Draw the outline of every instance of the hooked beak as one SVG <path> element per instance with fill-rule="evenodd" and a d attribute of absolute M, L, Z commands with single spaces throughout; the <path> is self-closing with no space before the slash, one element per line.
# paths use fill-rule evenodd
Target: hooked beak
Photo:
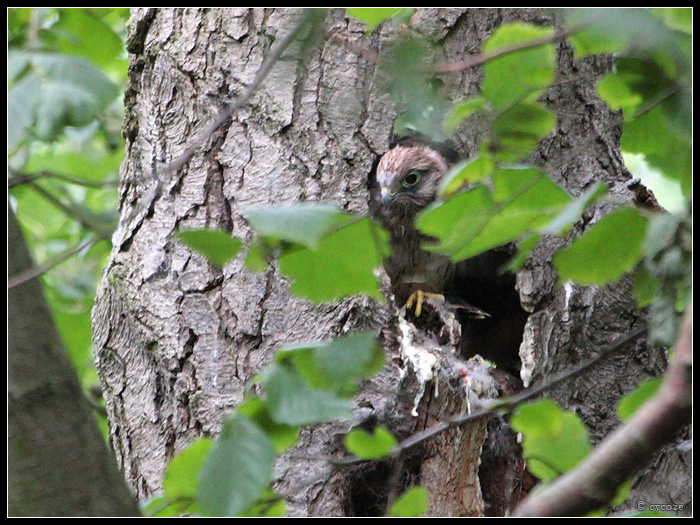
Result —
<path fill-rule="evenodd" d="M 395 199 L 395 195 L 386 187 L 381 187 L 381 197 L 382 203 L 385 208 L 389 208 Z"/>

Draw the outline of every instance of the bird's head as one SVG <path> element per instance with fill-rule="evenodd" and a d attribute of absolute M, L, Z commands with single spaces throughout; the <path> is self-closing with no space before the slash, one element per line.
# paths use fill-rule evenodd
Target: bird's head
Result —
<path fill-rule="evenodd" d="M 403 146 L 399 145 L 385 153 L 377 166 L 376 179 L 379 186 L 383 206 L 387 211 L 394 212 L 400 210 L 404 212 L 410 211 L 415 212 L 431 203 L 435 198 L 438 185 L 441 178 L 446 172 L 448 168 L 448 161 L 439 152 L 428 146 L 422 145 Z"/>

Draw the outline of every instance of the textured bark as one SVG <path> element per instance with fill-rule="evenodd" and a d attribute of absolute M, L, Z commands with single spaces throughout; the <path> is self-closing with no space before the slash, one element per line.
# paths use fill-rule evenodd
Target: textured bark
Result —
<path fill-rule="evenodd" d="M 55 516 L 139 516 L 138 506 L 121 477 L 113 456 L 106 446 L 89 404 L 85 398 L 54 323 L 40 283 L 36 278 L 9 289 L 8 294 L 8 515 L 30 517 Z M 14 213 L 8 209 L 8 274 L 11 278 L 32 267 L 32 261 Z"/>
<path fill-rule="evenodd" d="M 253 236 L 240 211 L 248 205 L 324 201 L 364 215 L 369 213 L 368 179 L 374 162 L 387 148 L 397 110 L 374 63 L 324 38 L 323 30 L 292 46 L 285 56 L 300 60 L 279 60 L 247 106 L 236 113 L 177 174 L 164 170 L 217 115 L 225 100 L 242 92 L 252 81 L 271 45 L 292 30 L 301 13 L 294 10 L 221 10 L 135 10 L 130 23 L 130 63 L 124 130 L 127 148 L 120 184 L 120 220 L 109 265 L 105 270 L 93 314 L 95 353 L 111 423 L 111 441 L 127 480 L 140 499 L 158 492 L 167 460 L 198 436 L 217 434 L 222 416 L 241 401 L 245 384 L 270 360 L 275 349 L 287 343 L 330 338 L 361 328 L 381 332 L 389 366 L 358 395 L 355 413 L 363 424 L 379 421 L 403 438 L 441 416 L 463 409 L 464 388 L 440 388 L 462 378 L 453 365 L 454 335 L 438 330 L 430 340 L 441 366 L 428 386 L 417 380 L 405 352 L 405 325 L 390 301 L 385 305 L 360 297 L 315 306 L 292 295 L 273 263 L 263 274 L 246 271 L 240 257 L 220 270 L 172 239 L 175 229 L 224 228 L 243 240 Z M 295 451 L 277 462 L 278 491 L 288 497 L 288 509 L 292 515 L 347 515 L 382 513 L 396 490 L 420 480 L 431 489 L 431 515 L 476 515 L 486 513 L 477 470 L 487 424 L 479 423 L 455 430 L 395 461 L 331 471 L 326 459 L 341 452 L 344 427 L 333 423 L 305 429 Z M 568 240 L 548 239 L 542 242 L 516 279 L 520 299 L 529 316 L 520 352 L 527 381 L 544 377 L 590 354 L 592 345 L 610 341 L 642 321 L 625 282 L 603 288 L 557 288 L 550 261 L 553 250 Z M 544 96 L 561 119 L 559 127 L 533 158 L 575 194 L 592 181 L 604 179 L 623 200 L 635 198 L 619 152 L 619 119 L 596 97 L 592 81 L 564 83 Z M 640 343 L 637 349 L 593 375 L 557 389 L 556 400 L 580 413 L 597 438 L 615 426 L 614 401 L 644 378 L 663 370 L 664 356 Z M 439 59 L 453 61 L 479 51 L 485 39 L 501 23 L 517 19 L 547 24 L 557 20 L 542 10 L 416 10 L 410 26 L 436 40 Z M 380 52 L 398 29 L 386 26 L 367 36 L 362 27 L 339 11 L 329 11 L 322 28 Z M 604 59 L 575 62 L 566 42 L 560 45 L 560 75 L 599 75 L 611 64 Z M 481 74 L 478 68 L 445 77 L 446 87 L 456 99 L 477 92 Z M 456 141 L 466 154 L 475 153 L 481 134 L 478 125 L 461 129 Z M 599 208 L 577 225 L 577 234 L 604 212 Z M 490 381 L 488 374 L 478 381 L 488 397 Z M 490 491 L 510 500 L 514 488 Z M 414 400 L 419 400 L 418 417 L 412 416 Z"/>

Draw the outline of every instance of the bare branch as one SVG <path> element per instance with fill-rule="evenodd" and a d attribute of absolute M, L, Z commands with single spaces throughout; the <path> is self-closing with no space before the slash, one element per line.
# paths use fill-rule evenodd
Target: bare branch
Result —
<path fill-rule="evenodd" d="M 557 31 L 550 36 L 541 38 L 502 48 L 490 53 L 481 53 L 470 57 L 462 61 L 439 64 L 434 67 L 434 73 L 444 73 L 457 72 L 484 64 L 484 63 L 504 55 L 538 47 L 551 43 L 555 43 L 580 30 L 582 25 L 576 25 L 566 29 Z"/>
<path fill-rule="evenodd" d="M 98 236 L 100 237 L 88 239 L 74 247 L 60 254 L 48 261 L 40 265 L 34 266 L 8 279 L 8 289 L 12 288 L 39 276 L 42 275 L 84 249 L 89 247 L 109 236 L 104 235 Z"/>
<path fill-rule="evenodd" d="M 8 188 L 12 188 L 17 186 L 31 183 L 42 178 L 54 178 L 68 183 L 91 188 L 117 187 L 118 183 L 118 179 L 110 179 L 102 181 L 91 181 L 80 178 L 48 171 L 42 171 L 37 173 L 23 173 L 21 172 L 13 173 L 8 182 Z"/>
<path fill-rule="evenodd" d="M 75 218 L 83 227 L 94 231 L 102 238 L 110 236 L 112 228 L 108 225 L 100 221 L 83 208 L 71 203 L 65 203 L 51 193 L 34 182 L 27 183 L 45 199 L 69 216 Z"/>
<path fill-rule="evenodd" d="M 311 21 L 315 10 L 306 10 L 297 26 L 274 47 L 264 61 L 253 80 L 242 95 L 223 109 L 218 116 L 197 139 L 193 140 L 182 155 L 168 166 L 166 170 L 167 175 L 178 172 L 204 144 L 206 140 L 231 118 L 236 111 L 245 105 L 265 79 L 272 68 L 282 54 L 294 40 L 302 28 Z"/>

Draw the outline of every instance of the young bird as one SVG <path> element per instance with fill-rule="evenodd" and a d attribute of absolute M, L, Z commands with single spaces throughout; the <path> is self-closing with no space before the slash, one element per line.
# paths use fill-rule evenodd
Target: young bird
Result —
<path fill-rule="evenodd" d="M 437 189 L 441 179 L 456 160 L 456 153 L 444 145 L 437 145 L 411 137 L 405 137 L 393 143 L 391 148 L 381 158 L 376 169 L 376 180 L 381 201 L 381 218 L 392 234 L 392 254 L 385 264 L 397 302 L 411 308 L 415 305 L 415 313 L 420 316 L 423 296 L 441 296 L 454 275 L 455 265 L 445 256 L 424 250 L 421 245 L 430 239 L 415 228 L 414 221 L 420 211 L 435 200 Z"/>

